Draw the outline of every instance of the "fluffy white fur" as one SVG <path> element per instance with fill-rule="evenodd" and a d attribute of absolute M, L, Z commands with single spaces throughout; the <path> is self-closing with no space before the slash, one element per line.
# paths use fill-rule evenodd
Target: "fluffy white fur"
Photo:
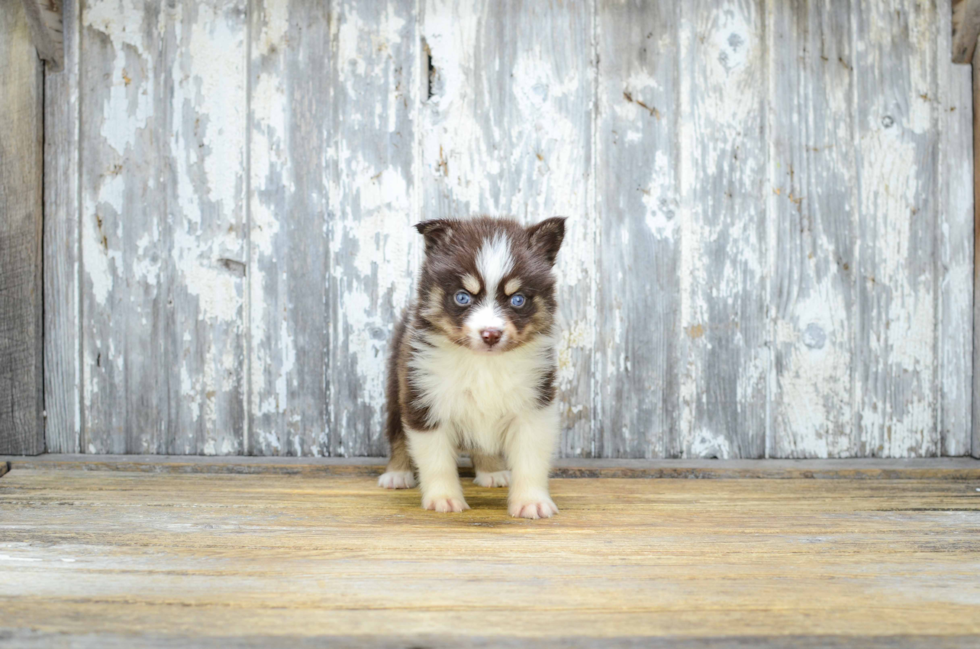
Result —
<path fill-rule="evenodd" d="M 475 354 L 436 335 L 428 335 L 427 340 L 433 347 L 417 346 L 410 362 L 422 404 L 428 408 L 431 424 L 441 423 L 434 431 L 406 431 L 410 451 L 418 467 L 424 508 L 445 512 L 461 511 L 467 508 L 459 482 L 456 460 L 461 448 L 478 450 L 487 455 L 504 454 L 510 473 L 509 513 L 526 518 L 549 517 L 558 511 L 548 493 L 549 462 L 559 436 L 559 416 L 556 402 L 540 409 L 536 389 L 540 378 L 554 363 L 555 340 L 548 336 L 542 336 L 505 354 Z M 498 479 L 478 476 L 484 483 Z"/>
<path fill-rule="evenodd" d="M 507 487 L 510 483 L 510 471 L 504 470 L 502 471 L 488 472 L 477 470 L 473 482 L 479 486 L 490 488 L 499 487 Z"/>
<path fill-rule="evenodd" d="M 416 487 L 416 481 L 412 471 L 389 471 L 384 473 L 379 477 L 378 486 L 388 489 L 408 489 Z"/>
<path fill-rule="evenodd" d="M 477 269 L 485 284 L 488 294 L 492 296 L 496 294 L 497 287 L 502 278 L 512 269 L 514 263 L 510 250 L 510 243 L 508 238 L 504 233 L 499 233 L 492 239 L 485 240 L 477 256 Z"/>

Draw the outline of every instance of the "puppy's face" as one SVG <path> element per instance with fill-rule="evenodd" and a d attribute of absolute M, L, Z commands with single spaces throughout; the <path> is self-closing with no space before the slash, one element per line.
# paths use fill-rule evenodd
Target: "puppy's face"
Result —
<path fill-rule="evenodd" d="M 480 354 L 500 354 L 518 347 L 551 330 L 556 307 L 552 269 L 564 235 L 564 218 L 556 217 L 526 228 L 511 220 L 482 217 L 471 220 L 437 220 L 420 223 L 415 227 L 425 236 L 426 256 L 421 278 L 419 312 L 424 327 L 433 333 Z"/>

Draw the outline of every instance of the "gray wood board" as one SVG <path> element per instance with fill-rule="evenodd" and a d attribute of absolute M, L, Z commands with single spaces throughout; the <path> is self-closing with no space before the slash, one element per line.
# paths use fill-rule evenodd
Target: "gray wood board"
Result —
<path fill-rule="evenodd" d="M 85 3 L 82 14 L 81 111 L 81 227 L 83 282 L 83 393 L 84 427 L 80 445 L 86 452 L 199 453 L 243 453 L 245 207 L 246 17 L 245 2 L 128 3 L 100 0 Z"/>
<path fill-rule="evenodd" d="M 55 453 L 79 453 L 82 413 L 80 395 L 81 380 L 80 347 L 81 321 L 79 283 L 79 166 L 79 11 L 76 2 L 66 2 L 63 8 L 64 64 L 63 72 L 45 74 L 44 131 L 44 320 L 44 362 L 45 432 L 47 451 Z"/>
<path fill-rule="evenodd" d="M 571 217 L 558 268 L 561 307 L 560 394 L 565 424 L 561 453 L 572 457 L 809 457 L 959 455 L 971 451 L 973 204 L 968 71 L 949 65 L 949 0 L 925 7 L 910 1 L 765 3 L 760 0 L 655 4 L 621 0 L 557 4 L 387 0 L 241 0 L 228 4 L 94 1 L 66 7 L 67 70 L 48 82 L 46 301 L 48 444 L 62 451 L 351 456 L 382 454 L 384 364 L 391 328 L 410 298 L 421 252 L 412 222 L 443 216 L 511 214 L 528 223 L 556 213 Z"/>
<path fill-rule="evenodd" d="M 762 1 L 744 0 L 719 3 L 706 0 L 680 4 L 680 73 L 678 99 L 680 152 L 679 159 L 680 188 L 679 233 L 682 263 L 677 279 L 682 297 L 681 312 L 679 401 L 680 423 L 667 451 L 668 456 L 720 457 L 763 457 L 765 450 L 768 365 L 766 302 L 766 203 L 764 198 L 768 183 L 766 160 L 766 88 L 762 72 L 766 65 L 766 6 Z"/>
<path fill-rule="evenodd" d="M 973 280 L 974 295 L 973 336 L 973 368 L 980 368 L 980 246 L 976 243 L 980 235 L 980 203 L 975 200 L 980 194 L 980 47 L 974 53 L 972 69 L 973 113 L 973 132 L 974 192 L 974 257 Z M 972 378 L 973 390 L 972 415 L 972 456 L 980 458 L 980 396 L 980 371 L 975 371 Z"/>
<path fill-rule="evenodd" d="M 42 314 L 42 197 L 43 165 L 42 134 L 43 70 L 32 44 L 23 5 L 19 2 L 0 3 L 0 115 L 4 116 L 0 130 L 0 453 L 35 454 L 44 452 L 42 362 L 43 319 Z"/>
<path fill-rule="evenodd" d="M 772 457 L 838 457 L 856 454 L 853 401 L 855 365 L 855 257 L 859 224 L 856 196 L 853 30 L 851 4 L 814 0 L 798 3 L 777 3 L 769 39 L 771 82 L 770 123 L 770 223 L 771 256 L 770 305 L 773 352 L 771 426 L 768 455 Z"/>
<path fill-rule="evenodd" d="M 278 0 L 252 3 L 249 86 L 249 212 L 248 309 L 249 346 L 248 361 L 248 453 L 260 455 L 329 455 L 328 334 L 331 316 L 327 288 L 329 266 L 328 220 L 332 139 L 330 125 L 334 34 L 327 3 Z"/>
<path fill-rule="evenodd" d="M 596 32 L 599 52 L 596 142 L 596 213 L 600 215 L 597 254 L 597 294 L 596 337 L 597 426 L 596 455 L 600 457 L 664 457 L 680 424 L 679 384 L 681 377 L 681 294 L 678 280 L 681 266 L 679 165 L 670 164 L 679 158 L 679 94 L 678 5 L 674 3 L 646 3 L 603 1 L 598 4 Z"/>
<path fill-rule="evenodd" d="M 936 7 L 903 1 L 854 4 L 856 47 L 861 54 L 854 59 L 856 82 L 857 197 L 854 205 L 860 214 L 857 246 L 856 371 L 857 455 L 890 457 L 937 455 L 940 451 L 937 411 L 939 405 L 937 347 L 938 234 L 940 225 L 938 173 L 939 123 L 935 109 L 937 65 L 935 51 Z"/>
<path fill-rule="evenodd" d="M 595 214 L 593 209 L 592 144 L 594 82 L 593 17 L 591 3 L 426 1 L 422 3 L 422 32 L 431 66 L 430 85 L 421 105 L 421 165 L 418 171 L 424 218 L 463 217 L 476 214 L 509 215 L 529 224 L 554 215 L 569 216 L 558 266 L 561 339 L 557 379 L 564 431 L 561 450 L 565 456 L 593 455 L 593 350 L 596 337 L 595 278 Z"/>
<path fill-rule="evenodd" d="M 412 275 L 420 248 L 419 236 L 411 225 L 423 219 L 417 208 L 416 153 L 417 113 L 423 75 L 419 71 L 419 39 L 414 0 L 343 0 L 336 3 L 338 39 L 335 54 L 332 121 L 334 176 L 331 190 L 329 240 L 331 255 L 329 271 L 330 343 L 328 384 L 330 388 L 330 454 L 344 456 L 380 455 L 386 453 L 383 413 L 388 340 L 413 288 Z"/>
<path fill-rule="evenodd" d="M 259 455 L 376 455 L 386 452 L 383 438 L 384 368 L 390 332 L 409 296 L 417 235 L 409 226 L 419 220 L 414 191 L 415 135 L 414 123 L 418 92 L 418 41 L 414 5 L 404 0 L 323 4 L 297 0 L 256 4 L 252 49 L 251 142 L 250 381 L 250 451 Z"/>
<path fill-rule="evenodd" d="M 977 392 L 973 389 L 973 355 L 974 297 L 971 289 L 974 264 L 974 209 L 973 86 L 970 67 L 958 65 L 939 65 L 937 76 L 938 89 L 934 103 L 936 126 L 940 130 L 939 157 L 937 161 L 940 207 L 939 255 L 936 271 L 939 284 L 938 335 L 940 409 L 939 413 L 940 455 L 949 456 L 969 455 L 971 451 L 972 407 Z M 936 58 L 944 62 L 944 52 L 948 51 L 950 30 L 945 20 L 949 15 L 941 5 L 937 11 Z"/>

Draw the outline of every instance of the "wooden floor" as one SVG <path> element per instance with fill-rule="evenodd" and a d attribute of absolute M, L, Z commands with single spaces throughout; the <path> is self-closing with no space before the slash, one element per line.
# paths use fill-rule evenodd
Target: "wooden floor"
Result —
<path fill-rule="evenodd" d="M 561 513 L 552 520 L 526 521 L 507 518 L 504 491 L 465 486 L 471 511 L 449 516 L 420 510 L 418 491 L 386 492 L 376 488 L 372 475 L 236 474 L 17 468 L 0 478 L 0 646 L 419 647 L 501 646 L 592 647 L 980 647 L 980 469 L 929 479 L 753 479 L 731 480 L 631 479 L 557 479 L 551 484 Z"/>

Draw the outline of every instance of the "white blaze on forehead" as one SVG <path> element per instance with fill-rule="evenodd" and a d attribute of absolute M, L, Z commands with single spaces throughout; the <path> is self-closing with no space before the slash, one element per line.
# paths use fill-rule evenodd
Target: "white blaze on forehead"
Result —
<path fill-rule="evenodd" d="M 511 255 L 508 238 L 502 233 L 498 233 L 491 239 L 485 240 L 477 257 L 477 268 L 483 279 L 487 295 L 493 297 L 496 293 L 497 287 L 502 278 L 513 268 L 513 259 Z"/>

